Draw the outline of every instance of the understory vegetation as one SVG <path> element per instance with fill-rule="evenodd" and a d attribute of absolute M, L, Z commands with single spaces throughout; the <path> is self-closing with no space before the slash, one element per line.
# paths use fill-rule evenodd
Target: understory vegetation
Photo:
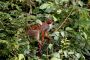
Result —
<path fill-rule="evenodd" d="M 88 0 L 0 0 L 0 60 L 41 60 L 39 59 L 44 60 L 90 60 L 90 1 Z M 42 56 L 40 57 L 38 57 L 37 52 L 38 47 L 38 43 L 36 39 L 32 39 L 32 37 L 29 37 L 27 33 L 26 34 L 26 29 L 28 25 L 32 25 L 37 24 L 37 20 L 39 22 L 43 22 L 47 20 L 48 17 L 54 21 L 52 27 L 52 29 L 48 32 L 51 41 L 49 43 L 45 41 L 47 40 L 45 39 L 44 45 L 42 48 Z"/>

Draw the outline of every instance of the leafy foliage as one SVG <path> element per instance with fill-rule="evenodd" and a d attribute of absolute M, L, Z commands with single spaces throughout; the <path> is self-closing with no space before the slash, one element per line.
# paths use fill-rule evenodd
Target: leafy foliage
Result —
<path fill-rule="evenodd" d="M 3 0 L 1 1 L 0 2 L 0 54 L 1 52 L 0 57 L 2 60 L 2 57 L 6 57 L 6 59 L 11 60 L 15 59 L 16 60 L 26 59 L 29 60 L 36 60 L 40 59 L 47 60 L 85 60 L 85 56 L 83 55 L 87 55 L 90 56 L 90 36 L 90 31 L 89 33 L 90 28 L 90 24 L 89 9 L 83 1 L 79 0 L 6 0 L 8 1 Z M 26 34 L 26 30 L 25 30 L 28 25 L 33 25 L 37 23 L 37 21 L 44 21 L 48 18 L 52 18 L 54 21 L 54 25 L 51 27 L 53 27 L 50 32 L 49 30 L 49 35 L 51 38 L 51 42 L 49 43 L 45 42 L 44 46 L 42 50 L 42 57 L 40 58 L 38 57 L 36 53 L 37 53 L 37 41 L 34 39 L 33 39 Z"/>

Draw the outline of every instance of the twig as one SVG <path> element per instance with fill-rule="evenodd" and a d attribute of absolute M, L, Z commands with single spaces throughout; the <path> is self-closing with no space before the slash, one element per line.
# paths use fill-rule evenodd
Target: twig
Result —
<path fill-rule="evenodd" d="M 72 14 L 73 10 L 71 10 L 71 12 L 69 14 L 62 23 L 55 31 L 57 31 L 62 28 L 62 27 L 66 22 L 71 14 Z"/>
<path fill-rule="evenodd" d="M 48 46 L 47 49 L 47 60 L 49 60 L 48 57 Z"/>
<path fill-rule="evenodd" d="M 32 5 L 30 5 L 29 15 L 30 14 L 31 16 L 32 12 Z"/>

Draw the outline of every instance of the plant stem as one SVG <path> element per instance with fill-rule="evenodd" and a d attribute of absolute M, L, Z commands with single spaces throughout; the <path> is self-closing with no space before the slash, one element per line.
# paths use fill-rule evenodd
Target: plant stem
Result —
<path fill-rule="evenodd" d="M 63 27 L 63 26 L 67 21 L 70 15 L 72 14 L 73 10 L 71 10 L 71 11 L 67 17 L 66 17 L 62 23 L 55 31 L 57 31 Z"/>

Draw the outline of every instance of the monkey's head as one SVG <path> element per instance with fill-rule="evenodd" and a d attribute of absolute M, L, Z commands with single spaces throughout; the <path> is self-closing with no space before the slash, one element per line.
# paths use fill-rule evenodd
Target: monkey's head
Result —
<path fill-rule="evenodd" d="M 48 24 L 53 24 L 54 21 L 51 19 L 49 19 L 45 22 Z"/>

